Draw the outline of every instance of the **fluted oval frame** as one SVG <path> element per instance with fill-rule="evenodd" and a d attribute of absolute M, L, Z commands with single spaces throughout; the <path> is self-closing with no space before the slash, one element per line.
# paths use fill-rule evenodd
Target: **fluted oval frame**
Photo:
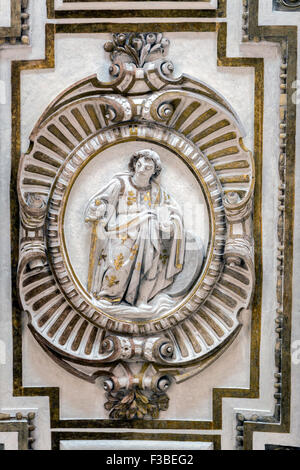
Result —
<path fill-rule="evenodd" d="M 137 336 L 157 333 L 173 327 L 195 312 L 207 297 L 217 282 L 224 263 L 223 255 L 226 238 L 225 216 L 222 197 L 222 188 L 214 169 L 202 152 L 186 137 L 172 129 L 157 124 L 144 122 L 117 123 L 90 136 L 68 156 L 62 165 L 54 181 L 48 200 L 47 247 L 51 269 L 60 288 L 73 308 L 83 317 L 97 326 L 118 334 L 131 334 Z M 174 308 L 157 318 L 143 321 L 122 320 L 110 315 L 94 305 L 91 301 L 91 296 L 81 284 L 74 271 L 68 255 L 64 234 L 64 216 L 70 193 L 74 183 L 85 166 L 103 151 L 112 146 L 129 141 L 142 141 L 149 143 L 154 143 L 166 148 L 185 163 L 197 179 L 205 198 L 209 215 L 210 233 L 205 264 L 201 271 L 199 278 L 189 294 Z M 57 237 L 49 236 L 50 233 L 57 233 Z M 57 218 L 57 222 L 53 222 L 53 216 Z"/>

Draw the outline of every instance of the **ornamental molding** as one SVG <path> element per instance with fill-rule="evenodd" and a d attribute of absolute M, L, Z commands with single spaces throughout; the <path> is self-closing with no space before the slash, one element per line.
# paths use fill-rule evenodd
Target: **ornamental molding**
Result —
<path fill-rule="evenodd" d="M 236 337 L 242 327 L 241 314 L 250 315 L 254 284 L 254 249 L 252 229 L 253 195 L 255 178 L 253 156 L 243 143 L 244 131 L 236 113 L 222 96 L 206 84 L 188 76 L 173 77 L 173 64 L 165 57 L 169 42 L 162 34 L 150 33 L 137 34 L 120 33 L 104 45 L 111 58 L 111 83 L 102 83 L 94 75 L 76 83 L 59 95 L 46 109 L 31 133 L 29 150 L 21 158 L 18 176 L 18 193 L 20 209 L 20 236 L 18 278 L 18 289 L 20 302 L 29 319 L 29 328 L 36 339 L 51 357 L 72 373 L 94 383 L 101 376 L 107 396 L 105 407 L 113 418 L 156 418 L 168 405 L 167 389 L 174 382 L 181 382 L 198 373 L 221 355 Z M 153 180 L 147 191 L 132 184 L 138 170 L 133 166 L 131 174 L 104 181 L 108 188 L 105 198 L 100 185 L 100 196 L 90 194 L 88 184 L 81 182 L 84 174 L 94 165 L 101 170 L 110 160 L 112 172 L 115 152 L 128 164 L 128 146 L 141 154 L 141 143 L 148 153 L 161 159 L 161 183 Z M 205 204 L 203 223 L 207 234 L 207 244 L 201 248 L 197 244 L 189 254 L 186 241 L 199 239 L 184 228 L 184 218 L 177 203 L 179 197 L 168 178 L 173 162 L 185 169 L 182 178 L 192 178 Z M 86 217 L 78 218 L 80 230 L 89 234 L 89 242 L 76 247 L 81 251 L 87 250 L 88 276 L 79 274 L 69 247 L 73 237 L 68 238 L 68 213 L 72 213 L 75 188 L 86 197 Z M 135 242 L 124 231 L 113 240 L 109 230 L 109 220 L 103 223 L 113 197 L 114 187 L 123 187 L 113 207 L 122 215 L 121 202 L 127 201 L 126 220 L 132 222 L 132 212 L 138 198 L 143 197 L 137 210 L 140 214 Z M 152 249 L 158 267 L 155 272 L 156 293 L 140 306 L 134 297 L 130 304 L 125 300 L 129 288 L 121 289 L 121 285 L 132 286 L 139 295 L 144 287 L 149 289 L 149 278 L 144 261 Z M 146 219 L 158 221 L 149 226 L 158 227 L 158 242 L 145 243 L 139 238 Z M 165 221 L 159 221 L 159 209 L 168 208 L 171 230 L 170 240 L 164 245 L 162 233 Z M 168 307 L 154 307 L 155 299 L 160 294 L 168 295 Z M 115 246 L 121 253 L 110 262 L 111 253 Z M 104 300 L 101 294 L 109 288 L 116 289 Z M 142 161 L 154 160 L 139 154 L 135 162 Z M 174 202 L 169 201 L 170 196 L 162 184 L 167 184 Z M 100 228 L 105 232 L 105 243 L 101 241 Z M 100 294 L 90 287 L 98 284 Z M 140 255 L 143 264 L 137 264 Z"/>
<path fill-rule="evenodd" d="M 5 48 L 12 46 L 18 46 L 23 45 L 27 46 L 30 45 L 30 15 L 29 10 L 30 4 L 29 0 L 6 0 L 10 5 L 10 26 L 5 27 L 5 26 L 0 27 L 0 49 Z"/>
<path fill-rule="evenodd" d="M 299 11 L 300 9 L 300 1 L 298 0 L 273 0 L 273 9 L 283 11 Z"/>

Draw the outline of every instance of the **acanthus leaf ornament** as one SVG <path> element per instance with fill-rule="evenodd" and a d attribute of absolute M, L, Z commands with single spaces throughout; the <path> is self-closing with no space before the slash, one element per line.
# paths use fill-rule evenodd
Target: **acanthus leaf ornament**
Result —
<path fill-rule="evenodd" d="M 240 313 L 250 309 L 254 285 L 254 250 L 252 232 L 254 165 L 251 153 L 243 144 L 243 129 L 235 113 L 225 99 L 207 85 L 188 76 L 172 77 L 173 65 L 164 57 L 169 42 L 160 34 L 122 34 L 113 35 L 113 41 L 105 44 L 105 50 L 111 54 L 113 82 L 100 83 L 95 75 L 76 83 L 51 103 L 32 132 L 30 149 L 22 157 L 19 170 L 19 198 L 21 217 L 19 280 L 19 295 L 23 310 L 28 313 L 31 331 L 47 352 L 59 362 L 73 372 L 90 381 L 103 376 L 108 401 L 105 406 L 113 418 L 154 418 L 167 407 L 168 399 L 165 393 L 171 382 L 179 382 L 197 373 L 221 354 L 235 338 L 241 328 Z M 171 160 L 176 161 L 205 205 L 205 240 L 185 228 L 186 221 L 179 203 L 180 194 L 172 194 L 172 184 L 163 173 Z M 81 182 L 89 168 L 101 168 L 106 160 L 119 167 L 92 192 L 94 170 L 89 174 L 88 197 L 72 206 L 76 194 L 83 194 Z M 80 225 L 82 263 L 76 261 L 73 236 L 69 234 L 69 217 Z M 137 363 L 142 366 L 142 373 L 131 372 Z M 129 156 L 124 150 L 132 145 L 137 147 Z M 83 205 L 77 218 L 78 205 Z"/>

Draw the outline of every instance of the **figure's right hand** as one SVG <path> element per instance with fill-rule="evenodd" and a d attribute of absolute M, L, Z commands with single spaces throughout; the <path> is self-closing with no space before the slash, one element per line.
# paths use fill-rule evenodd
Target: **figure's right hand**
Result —
<path fill-rule="evenodd" d="M 104 216 L 106 209 L 106 207 L 104 203 L 99 199 L 94 199 L 96 200 L 92 201 L 87 211 L 85 219 L 86 222 L 94 222 L 99 220 Z"/>

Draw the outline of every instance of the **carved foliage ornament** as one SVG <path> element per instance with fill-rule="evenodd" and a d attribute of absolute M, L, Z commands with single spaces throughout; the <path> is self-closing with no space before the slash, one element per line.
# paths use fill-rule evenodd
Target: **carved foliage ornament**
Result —
<path fill-rule="evenodd" d="M 45 111 L 32 131 L 29 150 L 21 158 L 18 182 L 21 224 L 18 288 L 22 308 L 28 314 L 30 331 L 49 355 L 71 372 L 93 383 L 102 376 L 107 399 L 105 406 L 112 418 L 155 418 L 168 407 L 167 390 L 171 383 L 186 380 L 216 360 L 235 338 L 241 328 L 240 315 L 243 310 L 250 311 L 254 280 L 252 222 L 254 179 L 253 155 L 243 145 L 243 129 L 235 113 L 222 96 L 205 84 L 186 75 L 173 79 L 173 65 L 165 56 L 169 43 L 161 34 L 142 34 L 116 34 L 104 46 L 112 59 L 110 83 L 100 83 L 95 75 L 76 83 L 56 98 Z M 193 200 L 193 215 L 189 217 L 184 206 Z M 196 229 L 191 222 L 198 222 Z"/>

